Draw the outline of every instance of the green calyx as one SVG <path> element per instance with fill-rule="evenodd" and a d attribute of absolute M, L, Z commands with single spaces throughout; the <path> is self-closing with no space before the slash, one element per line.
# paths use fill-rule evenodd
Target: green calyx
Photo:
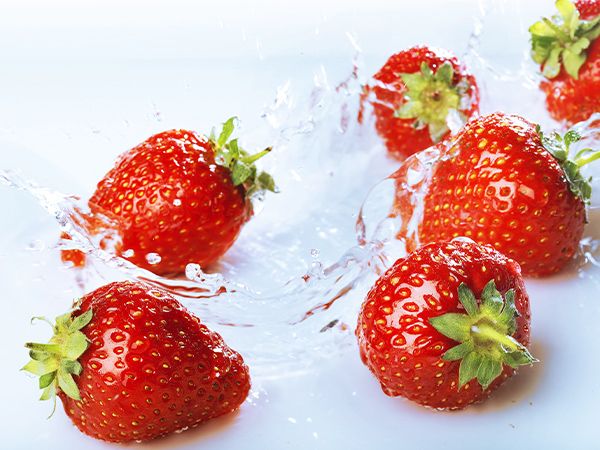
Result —
<path fill-rule="evenodd" d="M 542 72 L 545 77 L 550 79 L 556 77 L 560 73 L 561 65 L 572 78 L 577 79 L 581 66 L 585 63 L 587 55 L 586 51 L 592 41 L 600 35 L 600 16 L 590 20 L 581 20 L 577 8 L 570 0 L 556 0 L 556 7 L 559 13 L 551 18 L 545 18 L 533 24 L 529 29 L 531 36 L 531 52 L 533 60 L 537 63 L 542 65 Z"/>
<path fill-rule="evenodd" d="M 47 321 L 53 328 L 54 334 L 48 343 L 28 343 L 24 346 L 29 349 L 30 361 L 21 369 L 39 377 L 39 386 L 42 391 L 41 400 L 55 399 L 58 387 L 66 395 L 75 400 L 80 400 L 80 393 L 73 376 L 79 376 L 83 368 L 78 360 L 88 347 L 89 343 L 85 335 L 81 330 L 91 321 L 93 314 L 91 309 L 73 319 L 71 312 L 56 318 L 55 325 L 42 318 L 33 318 Z"/>
<path fill-rule="evenodd" d="M 406 87 L 405 102 L 395 113 L 395 117 L 406 119 L 415 119 L 415 128 L 421 129 L 427 126 L 432 140 L 437 144 L 449 130 L 447 120 L 449 114 L 453 109 L 462 116 L 459 110 L 462 98 L 467 90 L 464 83 L 454 84 L 454 69 L 449 62 L 443 63 L 435 72 L 423 61 L 420 72 L 399 74 Z"/>
<path fill-rule="evenodd" d="M 571 129 L 562 135 L 557 132 L 553 132 L 546 136 L 542 131 L 538 125 L 537 130 L 544 147 L 554 156 L 561 166 L 564 172 L 569 184 L 571 192 L 582 200 L 586 205 L 590 203 L 592 190 L 591 183 L 592 177 L 585 178 L 581 173 L 581 168 L 586 165 L 596 160 L 600 159 L 600 150 L 585 148 L 579 151 L 571 157 L 570 152 L 570 145 L 577 142 L 583 137 L 575 130 Z"/>
<path fill-rule="evenodd" d="M 235 186 L 243 186 L 245 190 L 247 199 L 256 194 L 266 191 L 277 192 L 277 189 L 274 180 L 271 175 L 263 171 L 259 172 L 254 163 L 272 150 L 270 146 L 262 151 L 255 154 L 250 154 L 238 146 L 238 139 L 230 139 L 235 127 L 235 116 L 225 122 L 218 137 L 216 137 L 215 131 L 211 132 L 210 141 L 215 153 L 215 159 L 218 164 L 229 169 L 231 173 L 231 178 Z"/>
<path fill-rule="evenodd" d="M 449 313 L 429 319 L 436 330 L 445 336 L 460 343 L 445 352 L 442 358 L 448 361 L 460 361 L 459 372 L 459 389 L 475 377 L 484 390 L 501 374 L 504 365 L 516 368 L 522 365 L 529 365 L 537 361 L 522 344 L 512 337 L 516 329 L 516 318 L 518 314 L 514 302 L 515 293 L 512 289 L 506 292 L 504 299 L 496 287 L 495 282 L 492 280 L 486 284 L 481 295 L 481 301 L 479 305 L 473 293 L 464 282 L 458 287 L 458 298 L 468 314 L 456 313 Z"/>

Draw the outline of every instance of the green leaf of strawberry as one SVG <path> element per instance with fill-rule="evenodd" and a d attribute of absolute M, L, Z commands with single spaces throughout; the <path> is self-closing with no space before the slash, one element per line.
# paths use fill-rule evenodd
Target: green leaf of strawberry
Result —
<path fill-rule="evenodd" d="M 437 142 L 448 132 L 447 118 L 451 110 L 459 110 L 461 98 L 464 94 L 465 87 L 454 83 L 454 69 L 448 61 L 444 63 L 434 72 L 424 61 L 421 65 L 421 71 L 416 73 L 405 73 L 399 74 L 407 89 L 405 95 L 406 101 L 395 113 L 396 117 L 404 119 L 416 119 L 415 124 L 416 128 L 428 127 L 432 141 Z"/>
<path fill-rule="evenodd" d="M 571 78 L 578 79 L 580 67 L 585 63 L 587 55 L 586 50 L 594 39 L 600 36 L 600 16 L 588 21 L 580 19 L 580 15 L 574 4 L 569 0 L 556 0 L 556 7 L 559 13 L 551 18 L 545 18 L 533 24 L 529 29 L 531 36 L 531 50 L 533 60 L 542 66 L 542 72 L 545 77 L 550 79 L 559 75 L 562 65 Z"/>
<path fill-rule="evenodd" d="M 569 184 L 571 192 L 582 200 L 586 204 L 590 203 L 592 190 L 591 183 L 592 177 L 585 178 L 581 173 L 581 168 L 586 165 L 596 160 L 600 159 L 600 150 L 585 148 L 579 151 L 571 158 L 570 149 L 571 145 L 581 140 L 581 135 L 575 130 L 570 130 L 563 135 L 557 132 L 553 132 L 549 134 L 544 134 L 538 125 L 537 130 L 543 145 L 557 160 L 563 169 Z"/>
<path fill-rule="evenodd" d="M 261 158 L 270 152 L 273 148 L 269 147 L 255 154 L 250 154 L 240 147 L 237 139 L 230 140 L 235 128 L 235 117 L 230 117 L 223 125 L 222 129 L 217 139 L 214 131 L 211 133 L 210 142 L 215 152 L 215 159 L 218 164 L 229 169 L 231 173 L 231 177 L 232 181 L 235 186 L 243 186 L 245 190 L 247 199 L 260 192 L 268 191 L 275 192 L 277 191 L 273 178 L 267 173 L 263 171 L 259 172 L 254 163 Z"/>
<path fill-rule="evenodd" d="M 508 290 L 503 299 L 492 278 L 486 285 L 481 295 L 481 304 L 477 305 L 473 292 L 463 283 L 458 287 L 459 300 L 468 314 L 450 313 L 428 319 L 434 328 L 445 336 L 456 341 L 460 344 L 451 348 L 443 355 L 443 359 L 450 361 L 461 361 L 459 368 L 459 387 L 463 386 L 475 377 L 484 390 L 502 373 L 503 363 L 512 367 L 531 364 L 537 361 L 526 348 L 512 337 L 516 326 L 517 311 L 514 304 L 514 290 Z"/>
<path fill-rule="evenodd" d="M 89 343 L 85 335 L 81 330 L 92 320 L 93 314 L 91 308 L 73 320 L 71 313 L 64 314 L 56 318 L 55 325 L 53 325 L 54 334 L 47 344 L 37 343 L 28 343 L 24 346 L 30 350 L 31 360 L 21 369 L 39 377 L 39 386 L 43 391 L 40 400 L 46 400 L 56 397 L 57 387 L 68 396 L 76 400 L 80 399 L 79 391 L 73 376 L 77 376 L 82 372 L 82 367 L 78 360 L 81 355 L 87 350 Z M 41 319 L 49 323 L 46 319 Z"/>

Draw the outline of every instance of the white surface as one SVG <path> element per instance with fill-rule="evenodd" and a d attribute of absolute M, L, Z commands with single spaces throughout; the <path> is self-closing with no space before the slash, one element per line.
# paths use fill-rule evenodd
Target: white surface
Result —
<path fill-rule="evenodd" d="M 277 87 L 289 79 L 297 92 L 306 92 L 321 64 L 334 82 L 345 77 L 351 68 L 352 47 L 345 33 L 350 32 L 362 47 L 367 74 L 376 70 L 390 53 L 409 45 L 425 42 L 463 52 L 478 6 L 472 1 L 381 2 L 303 2 L 291 7 L 282 2 L 261 2 L 250 7 L 244 2 L 121 2 L 2 2 L 0 16 L 0 168 L 16 167 L 42 184 L 86 196 L 117 154 L 157 131 L 177 126 L 204 130 L 234 113 L 243 119 L 244 129 L 252 131 L 264 106 L 270 104 Z M 600 398 L 600 366 L 597 347 L 600 337 L 599 270 L 589 269 L 581 279 L 574 270 L 547 280 L 526 282 L 532 301 L 532 351 L 543 363 L 525 369 L 486 403 L 455 414 L 434 412 L 385 396 L 353 350 L 322 364 L 316 372 L 276 379 L 254 379 L 254 397 L 235 415 L 215 421 L 197 430 L 143 446 L 148 448 L 277 449 L 391 448 L 404 449 L 594 448 L 598 446 L 597 405 Z M 79 294 L 68 272 L 57 263 L 53 222 L 27 195 L 0 186 L 0 283 L 5 314 L 0 331 L 3 397 L 0 413 L 2 449 L 110 448 L 75 431 L 61 409 L 48 421 L 49 406 L 38 402 L 34 381 L 18 371 L 27 358 L 21 343 L 48 335 L 43 326 L 29 327 L 30 316 L 44 314 L 52 317 L 64 309 L 65 300 Z M 518 67 L 526 44 L 518 33 L 502 33 L 492 28 L 484 37 L 489 58 L 505 62 L 505 67 Z M 512 2 L 489 2 L 498 16 L 514 17 L 517 31 L 536 17 L 535 6 L 550 12 L 550 2 Z M 599 237 L 597 216 L 592 216 L 592 233 Z M 64 286 L 62 290 L 48 289 L 48 276 L 54 286 Z M 25 250 L 30 243 L 48 250 Z M 510 99 L 512 92 L 504 91 L 500 100 Z M 36 277 L 42 264 L 46 278 Z"/>

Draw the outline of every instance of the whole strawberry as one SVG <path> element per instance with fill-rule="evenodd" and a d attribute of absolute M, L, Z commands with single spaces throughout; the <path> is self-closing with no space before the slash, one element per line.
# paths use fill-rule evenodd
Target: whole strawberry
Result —
<path fill-rule="evenodd" d="M 211 331 L 166 292 L 141 283 L 116 282 L 104 286 L 84 296 L 75 310 L 57 318 L 53 336 L 47 344 L 28 343 L 31 360 L 23 369 L 38 376 L 43 400 L 51 398 L 56 394 L 61 398 L 66 413 L 82 432 L 95 438 L 115 442 L 144 441 L 199 425 L 208 420 L 237 409 L 246 398 L 250 385 L 248 369 L 240 355 L 226 345 L 218 334 Z"/>
<path fill-rule="evenodd" d="M 572 259 L 578 248 L 586 220 L 585 206 L 591 195 L 590 182 L 580 174 L 580 167 L 598 158 L 600 154 L 586 149 L 571 157 L 569 147 L 581 137 L 575 131 L 569 131 L 563 137 L 558 134 L 543 135 L 537 126 L 518 116 L 497 113 L 474 119 L 459 132 L 436 166 L 425 197 L 422 219 L 418 234 L 421 243 L 449 240 L 458 236 L 465 236 L 483 244 L 489 244 L 519 263 L 524 274 L 534 276 L 548 275 L 559 271 Z"/>
<path fill-rule="evenodd" d="M 137 265 L 158 274 L 182 273 L 188 263 L 196 263 L 204 267 L 217 261 L 233 244 L 245 223 L 252 215 L 251 196 L 265 190 L 275 191 L 273 179 L 266 173 L 257 171 L 254 162 L 271 150 L 267 149 L 251 156 L 238 147 L 237 139 L 229 140 L 234 128 L 234 118 L 225 123 L 219 137 L 206 138 L 191 131 L 173 130 L 157 134 L 120 156 L 116 164 L 99 183 L 89 202 L 91 209 L 112 218 L 118 225 L 121 242 L 117 249 L 118 253 Z"/>
<path fill-rule="evenodd" d="M 373 76 L 374 84 L 366 87 L 363 102 L 368 95 L 373 107 L 377 131 L 383 139 L 390 154 L 397 158 L 401 159 L 431 146 L 449 135 L 448 120 L 464 122 L 478 112 L 479 94 L 475 79 L 453 55 L 444 50 L 421 47 L 414 47 L 392 55 L 381 69 Z"/>
<path fill-rule="evenodd" d="M 361 358 L 381 384 L 383 391 L 390 396 L 402 396 L 421 405 L 442 409 L 460 409 L 484 399 L 509 377 L 513 375 L 517 366 L 532 364 L 535 360 L 527 349 L 530 332 L 530 318 L 529 303 L 518 264 L 502 255 L 488 246 L 481 246 L 469 240 L 454 240 L 450 242 L 430 244 L 399 260 L 376 282 L 362 305 L 356 330 Z"/>
<path fill-rule="evenodd" d="M 600 111 L 600 38 L 600 0 L 583 0 L 573 3 L 569 0 L 556 0 L 556 7 L 559 13 L 551 18 L 545 18 L 530 27 L 533 60 L 541 65 L 542 74 L 545 78 L 541 83 L 541 89 L 545 92 L 547 108 L 553 118 L 571 124 L 587 119 L 593 113 Z"/>

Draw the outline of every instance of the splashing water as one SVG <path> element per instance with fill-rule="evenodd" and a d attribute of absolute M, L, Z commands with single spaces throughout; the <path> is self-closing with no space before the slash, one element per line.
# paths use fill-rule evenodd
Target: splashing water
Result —
<path fill-rule="evenodd" d="M 359 99 L 364 81 L 360 77 L 360 57 L 358 53 L 349 77 L 336 86 L 331 86 L 324 68 L 315 75 L 314 88 L 308 96 L 294 96 L 289 83 L 278 88 L 275 100 L 263 113 L 264 127 L 255 134 L 272 143 L 276 150 L 266 168 L 277 177 L 281 193 L 258 201 L 254 217 L 231 250 L 216 267 L 204 272 L 197 264 L 189 264 L 184 277 L 173 279 L 164 278 L 139 268 L 113 253 L 118 237 L 110 231 L 115 228 L 108 218 L 93 215 L 81 199 L 38 186 L 15 172 L 0 169 L 0 183 L 26 191 L 54 218 L 71 239 L 59 241 L 58 249 L 77 249 L 86 253 L 92 261 L 82 277 L 74 270 L 83 291 L 115 279 L 138 279 L 167 289 L 211 327 L 220 331 L 231 345 L 243 354 L 256 373 L 273 376 L 292 370 L 302 370 L 320 357 L 327 357 L 351 346 L 358 307 L 377 275 L 406 253 L 405 242 L 397 236 L 416 234 L 425 194 L 440 153 L 433 147 L 409 158 L 401 165 L 389 159 L 370 122 L 357 123 Z M 544 124 L 551 123 L 546 115 L 539 117 L 542 99 L 528 55 L 517 70 L 497 69 L 480 51 L 481 30 L 486 19 L 486 13 L 477 22 L 464 57 L 483 87 L 482 111 L 511 110 L 485 93 L 512 89 L 514 98 L 533 99 L 521 113 Z M 583 145 L 598 144 L 598 114 L 576 127 L 584 136 Z M 582 252 L 590 263 L 599 265 L 598 233 L 582 241 Z M 413 207 L 411 216 L 402 218 L 391 214 L 395 202 L 409 202 Z M 160 254 L 150 253 L 145 257 L 150 264 L 160 263 Z M 595 203 L 590 214 L 599 209 Z"/>

